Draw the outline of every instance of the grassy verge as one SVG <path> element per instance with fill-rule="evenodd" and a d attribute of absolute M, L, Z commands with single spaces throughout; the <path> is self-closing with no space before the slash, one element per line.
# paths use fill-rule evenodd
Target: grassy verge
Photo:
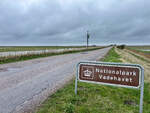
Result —
<path fill-rule="evenodd" d="M 114 48 L 112 48 L 105 57 L 106 58 L 102 59 L 102 61 L 107 62 L 121 62 L 120 58 L 122 58 L 116 53 Z"/>
<path fill-rule="evenodd" d="M 87 50 L 88 49 L 76 50 L 70 50 L 62 52 L 56 53 L 45 53 L 47 52 L 39 54 L 34 54 L 20 55 L 14 56 L 0 57 L 0 64 L 2 64 L 14 62 L 28 60 L 32 59 L 45 57 L 59 55 L 68 54 L 80 52 L 90 51 L 105 48 L 103 47 L 98 47 L 94 48 L 90 48 Z"/>
<path fill-rule="evenodd" d="M 109 86 L 99 85 L 87 83 L 83 83 L 79 82 L 78 85 L 78 93 L 76 96 L 74 93 L 74 81 L 71 82 L 71 83 L 67 85 L 63 88 L 59 90 L 54 94 L 49 97 L 41 106 L 37 111 L 37 113 L 138 113 L 139 105 L 139 90 L 133 89 L 124 88 L 120 88 Z M 146 82 L 144 92 L 144 113 L 150 113 L 150 84 Z M 111 49 L 107 55 L 103 60 L 103 61 L 112 62 L 110 61 L 120 62 L 119 58 L 121 57 L 115 52 L 114 48 L 112 49 Z"/>

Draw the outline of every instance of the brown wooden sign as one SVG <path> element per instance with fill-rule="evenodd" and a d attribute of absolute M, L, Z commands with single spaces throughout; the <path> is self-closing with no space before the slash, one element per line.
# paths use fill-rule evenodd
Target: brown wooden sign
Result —
<path fill-rule="evenodd" d="M 138 88 L 140 85 L 140 77 L 141 71 L 139 67 L 137 66 L 127 65 L 123 65 L 101 64 L 84 63 L 80 63 L 78 69 L 78 78 L 80 81 L 87 82 L 92 82 L 96 83 L 112 85 L 116 85 L 124 87 L 129 87 Z"/>

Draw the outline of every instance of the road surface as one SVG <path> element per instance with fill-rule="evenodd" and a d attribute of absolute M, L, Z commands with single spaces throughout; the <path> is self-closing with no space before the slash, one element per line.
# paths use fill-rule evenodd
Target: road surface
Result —
<path fill-rule="evenodd" d="M 0 113 L 19 113 L 33 111 L 31 110 L 41 102 L 47 98 L 49 94 L 51 94 L 57 89 L 61 87 L 75 75 L 75 68 L 77 63 L 81 61 L 94 61 L 98 59 L 103 57 L 108 51 L 111 47 L 107 48 L 106 48 L 98 50 L 73 54 L 69 54 L 49 57 L 31 60 L 21 62 L 6 64 L 0 65 Z"/>

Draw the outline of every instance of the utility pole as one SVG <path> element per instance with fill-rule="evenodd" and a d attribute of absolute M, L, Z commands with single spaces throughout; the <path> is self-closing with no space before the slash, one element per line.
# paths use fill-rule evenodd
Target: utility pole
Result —
<path fill-rule="evenodd" d="M 87 30 L 87 44 L 86 48 L 88 49 L 88 45 L 90 36 L 89 32 Z"/>

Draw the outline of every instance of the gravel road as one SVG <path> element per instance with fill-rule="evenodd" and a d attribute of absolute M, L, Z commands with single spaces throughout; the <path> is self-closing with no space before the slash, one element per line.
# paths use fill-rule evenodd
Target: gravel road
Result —
<path fill-rule="evenodd" d="M 0 65 L 0 113 L 25 113 L 30 111 L 37 106 L 48 97 L 48 95 L 52 93 L 56 90 L 61 87 L 75 75 L 75 67 L 78 62 L 83 61 L 94 61 L 102 57 L 107 53 L 110 48 L 111 47 L 107 48 L 106 48 L 98 50 L 73 54 L 62 55 L 43 58 L 25 61 L 21 62 L 6 64 Z"/>

